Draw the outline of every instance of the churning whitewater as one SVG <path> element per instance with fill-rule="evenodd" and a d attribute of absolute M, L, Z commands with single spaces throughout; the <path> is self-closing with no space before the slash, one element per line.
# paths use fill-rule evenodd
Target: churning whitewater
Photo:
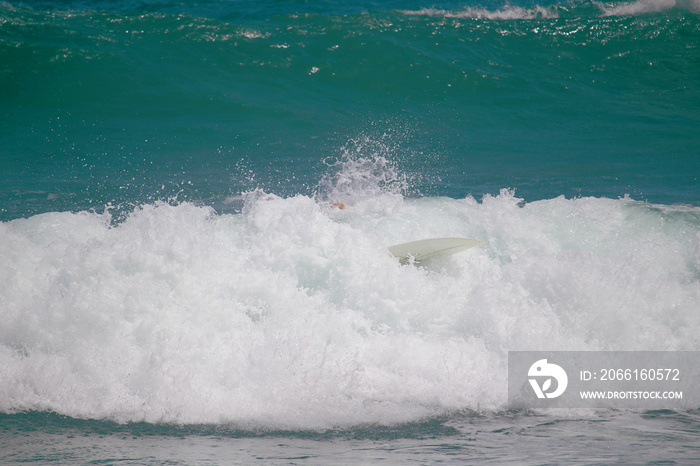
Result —
<path fill-rule="evenodd" d="M 143 204 L 117 223 L 108 212 L 56 212 L 0 223 L 0 241 L 3 323 L 0 334 L 0 411 L 43 410 L 79 417 L 171 423 L 231 423 L 248 427 L 317 429 L 366 423 L 397 423 L 460 410 L 500 410 L 506 404 L 507 352 L 514 350 L 685 350 L 698 348 L 700 287 L 700 208 L 656 205 L 626 199 L 564 198 L 525 202 L 506 189 L 496 196 L 456 199 L 441 197 L 407 198 L 393 190 L 368 187 L 341 211 L 318 196 L 281 197 L 258 190 L 244 194 L 237 212 L 223 213 L 187 202 Z M 391 244 L 435 236 L 465 236 L 483 239 L 486 244 L 423 267 L 403 266 L 386 249 Z M 356 159 L 331 178 L 348 194 L 348 180 L 371 179 L 367 172 L 357 175 Z"/>

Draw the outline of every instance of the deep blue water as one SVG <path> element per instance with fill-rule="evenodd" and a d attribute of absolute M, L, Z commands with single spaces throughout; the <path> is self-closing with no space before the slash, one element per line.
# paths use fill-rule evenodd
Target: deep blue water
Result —
<path fill-rule="evenodd" d="M 349 6 L 342 2 L 202 2 L 185 5 L 167 2 L 4 2 L 1 12 L 2 92 L 2 217 L 8 219 L 54 210 L 103 209 L 105 204 L 135 204 L 173 197 L 206 202 L 258 187 L 281 195 L 312 194 L 329 169 L 325 161 L 341 158 L 345 147 L 360 139 L 373 142 L 358 152 L 365 157 L 378 150 L 402 171 L 414 177 L 407 195 L 481 196 L 508 187 L 527 200 L 580 196 L 631 197 L 658 203 L 698 204 L 700 76 L 699 23 L 695 3 L 677 7 L 662 1 L 639 3 L 633 14 L 617 14 L 614 5 L 531 3 L 505 5 L 456 2 L 426 5 L 415 2 L 365 2 Z"/>

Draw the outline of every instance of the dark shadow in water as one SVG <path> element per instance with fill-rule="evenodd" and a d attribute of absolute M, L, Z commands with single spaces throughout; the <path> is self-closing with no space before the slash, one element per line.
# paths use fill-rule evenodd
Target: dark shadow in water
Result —
<path fill-rule="evenodd" d="M 190 436 L 209 436 L 231 438 L 247 438 L 280 437 L 323 441 L 334 439 L 375 440 L 422 439 L 461 435 L 459 430 L 446 424 L 451 418 L 444 416 L 431 418 L 419 421 L 394 425 L 363 424 L 358 426 L 341 429 L 329 429 L 320 431 L 310 430 L 296 430 L 243 428 L 230 424 L 168 424 L 140 422 L 119 423 L 111 420 L 79 419 L 51 412 L 28 411 L 14 414 L 0 413 L 0 433 L 26 434 L 43 433 L 49 434 L 90 436 L 127 435 L 136 437 L 153 436 L 178 437 L 182 438 Z"/>

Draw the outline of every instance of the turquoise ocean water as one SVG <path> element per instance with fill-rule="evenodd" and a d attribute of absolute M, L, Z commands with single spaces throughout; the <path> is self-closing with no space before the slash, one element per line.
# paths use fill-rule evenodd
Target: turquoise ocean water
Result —
<path fill-rule="evenodd" d="M 67 1 L 0 2 L 0 463 L 245 464 L 255 460 L 277 463 L 579 462 L 691 462 L 700 460 L 700 410 L 688 410 L 514 411 L 507 404 L 507 352 L 517 350 L 700 350 L 700 4 L 695 0 L 642 0 L 629 2 L 441 1 Z M 469 236 L 486 244 L 426 267 L 403 267 L 386 252 L 388 245 L 433 236 Z"/>

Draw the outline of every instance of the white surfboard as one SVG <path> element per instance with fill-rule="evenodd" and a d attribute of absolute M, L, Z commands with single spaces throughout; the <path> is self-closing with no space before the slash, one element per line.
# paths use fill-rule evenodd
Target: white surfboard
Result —
<path fill-rule="evenodd" d="M 396 257 L 400 259 L 402 264 L 406 264 L 412 259 L 417 262 L 440 256 L 454 254 L 485 243 L 479 240 L 461 237 L 444 237 L 442 238 L 433 238 L 414 241 L 400 244 L 389 247 L 389 251 Z"/>

